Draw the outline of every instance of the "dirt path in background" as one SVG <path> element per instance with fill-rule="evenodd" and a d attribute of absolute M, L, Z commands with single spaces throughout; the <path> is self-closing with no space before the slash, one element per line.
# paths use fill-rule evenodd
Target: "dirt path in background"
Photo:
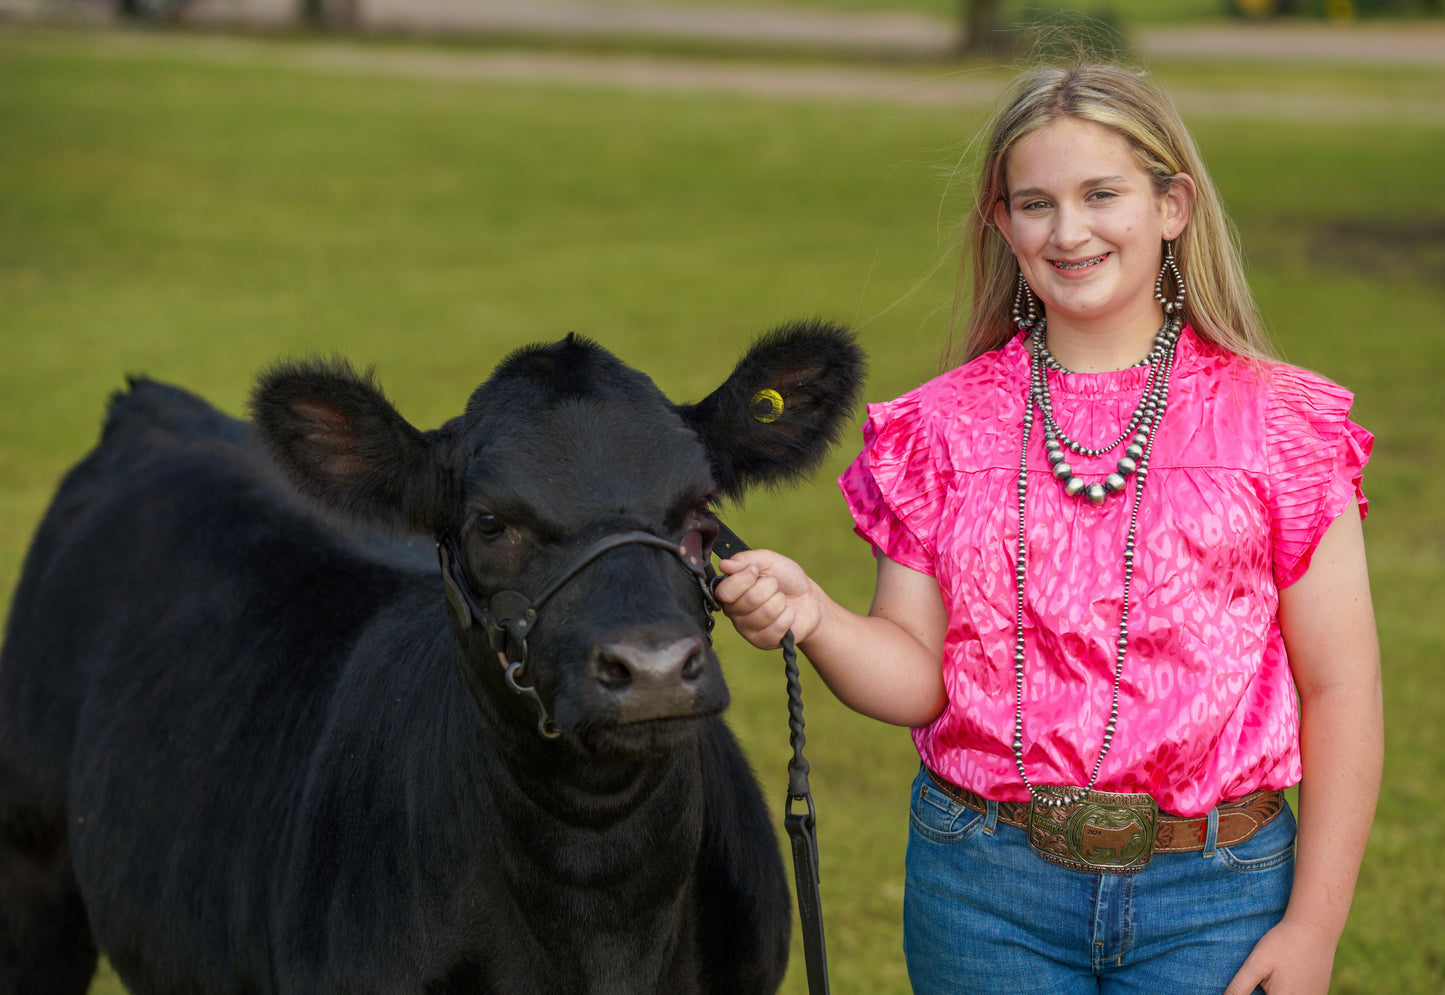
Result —
<path fill-rule="evenodd" d="M 849 13 L 742 4 L 695 7 L 608 0 L 355 0 L 362 14 L 362 30 L 403 34 L 514 33 L 584 36 L 647 36 L 714 40 L 929 56 L 947 53 L 959 40 L 956 21 L 907 12 Z M 1144 29 L 1134 39 L 1147 57 L 1265 59 L 1276 62 L 1309 59 L 1353 63 L 1445 65 L 1445 19 L 1335 24 L 1302 20 L 1223 23 L 1193 27 Z M 198 25 L 272 29 L 294 26 L 299 0 L 190 0 L 183 11 L 182 22 Z M 53 17 L 113 22 L 114 0 L 0 0 L 0 18 L 25 19 Z"/>
<path fill-rule="evenodd" d="M 741 5 L 700 7 L 621 2 L 574 2 L 570 0 L 358 0 L 365 30 L 440 34 L 474 32 L 545 32 L 566 35 L 701 37 L 717 40 L 920 55 L 942 55 L 954 48 L 960 32 L 956 22 L 916 13 L 848 13 Z M 1201 27 L 1144 30 L 1137 33 L 1137 42 L 1147 56 L 1333 60 L 1345 63 L 1407 63 L 1445 65 L 1445 19 L 1431 22 L 1331 24 L 1310 21 L 1242 22 Z M 185 19 L 199 23 L 247 23 L 257 26 L 290 24 L 297 0 L 192 0 Z"/>
<path fill-rule="evenodd" d="M 186 58 L 275 64 L 313 71 L 467 80 L 508 80 L 670 91 L 708 91 L 797 99 L 840 99 L 940 105 L 989 103 L 999 85 L 984 74 L 966 71 L 937 73 L 909 66 L 776 63 L 537 51 L 401 49 L 334 42 L 322 45 L 272 45 L 264 40 L 190 33 L 125 33 L 111 47 L 121 55 L 166 48 Z M 845 14 L 738 7 L 723 9 L 544 0 L 359 0 L 365 19 L 362 31 L 425 36 L 474 33 L 696 37 L 742 42 L 927 57 L 945 55 L 956 41 L 953 22 L 911 14 Z M 1445 65 L 1445 20 L 1407 24 L 1244 23 L 1139 32 L 1135 40 L 1146 56 L 1162 61 L 1172 58 L 1288 61 L 1294 59 L 1337 62 L 1343 75 L 1361 64 Z M 1209 92 L 1172 91 L 1186 115 L 1305 120 L 1326 123 L 1396 122 L 1436 126 L 1445 125 L 1445 92 L 1436 100 L 1298 93 Z M 293 26 L 297 0 L 192 0 L 181 19 L 192 26 L 266 31 Z M 99 0 L 0 0 L 0 14 L 43 16 L 57 12 L 112 23 L 111 5 Z"/>

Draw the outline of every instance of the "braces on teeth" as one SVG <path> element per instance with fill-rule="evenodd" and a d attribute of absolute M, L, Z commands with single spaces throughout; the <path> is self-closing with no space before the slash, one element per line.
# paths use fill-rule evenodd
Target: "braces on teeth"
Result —
<path fill-rule="evenodd" d="M 1104 254 L 1075 263 L 1057 262 L 1052 263 L 1056 268 L 1073 270 L 1096 264 L 1102 261 L 1105 257 Z"/>

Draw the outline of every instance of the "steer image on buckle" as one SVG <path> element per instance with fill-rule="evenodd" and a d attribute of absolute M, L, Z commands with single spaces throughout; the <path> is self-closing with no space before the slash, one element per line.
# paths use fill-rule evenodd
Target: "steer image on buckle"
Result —
<path fill-rule="evenodd" d="M 1152 855 L 1158 817 L 1158 805 L 1149 794 L 1090 791 L 1070 804 L 1049 803 L 1050 799 L 1068 799 L 1077 788 L 1038 785 L 1030 811 L 1028 832 L 1031 848 L 1043 859 L 1071 869 L 1097 873 L 1126 873 L 1143 869 Z"/>

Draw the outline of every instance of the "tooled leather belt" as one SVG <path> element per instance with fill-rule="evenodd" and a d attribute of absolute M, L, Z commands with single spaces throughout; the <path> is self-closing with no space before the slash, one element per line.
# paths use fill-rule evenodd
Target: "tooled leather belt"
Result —
<path fill-rule="evenodd" d="M 1285 807 L 1284 792 L 1277 790 L 1261 790 L 1219 805 L 1215 845 L 1219 847 L 1233 846 L 1248 840 L 1277 817 Z M 1176 816 L 1160 812 L 1155 820 L 1152 844 L 1147 853 L 1177 853 L 1202 851 L 1206 846 L 1209 820 L 1208 816 L 1195 818 Z M 928 769 L 929 783 L 956 802 L 978 813 L 987 812 L 987 800 L 973 791 L 953 784 Z M 1028 831 L 1030 826 L 1031 803 L 1006 801 L 998 803 L 998 821 Z M 1066 866 L 1071 864 L 1066 860 L 1058 860 Z M 1050 853 L 1039 854 L 1050 860 Z"/>

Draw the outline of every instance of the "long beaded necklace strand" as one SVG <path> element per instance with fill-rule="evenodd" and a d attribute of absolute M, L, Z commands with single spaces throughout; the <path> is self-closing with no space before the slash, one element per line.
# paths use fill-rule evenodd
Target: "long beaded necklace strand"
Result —
<path fill-rule="evenodd" d="M 1179 315 L 1170 312 L 1156 337 L 1153 348 L 1142 364 L 1151 367 L 1142 398 L 1118 439 L 1103 447 L 1084 447 L 1065 434 L 1055 421 L 1047 380 L 1048 368 L 1064 369 L 1050 356 L 1045 345 L 1046 321 L 1040 316 L 1031 330 L 1030 386 L 1023 419 L 1023 439 L 1017 488 L 1019 524 L 1016 573 L 1016 634 L 1014 660 L 1016 695 L 1013 754 L 1021 779 L 1035 801 L 1046 806 L 1072 805 L 1094 788 L 1117 726 L 1121 680 L 1128 643 L 1129 600 L 1139 513 L 1153 441 L 1167 403 L 1170 376 L 1181 323 Z M 1135 488 L 1123 556 L 1123 594 L 1114 672 L 1110 713 L 1101 747 L 1087 785 L 1062 795 L 1038 795 L 1025 770 L 1023 754 L 1023 702 L 1025 686 L 1024 596 L 1027 567 L 1026 510 L 1028 448 L 1036 405 L 1045 424 L 1045 445 L 1052 472 L 1072 498 L 1083 496 L 1096 505 L 1125 488 L 1127 476 L 1135 476 Z M 1129 443 L 1115 470 L 1101 483 L 1087 484 L 1073 472 L 1063 455 L 1063 447 L 1084 455 L 1105 455 L 1128 439 Z"/>

